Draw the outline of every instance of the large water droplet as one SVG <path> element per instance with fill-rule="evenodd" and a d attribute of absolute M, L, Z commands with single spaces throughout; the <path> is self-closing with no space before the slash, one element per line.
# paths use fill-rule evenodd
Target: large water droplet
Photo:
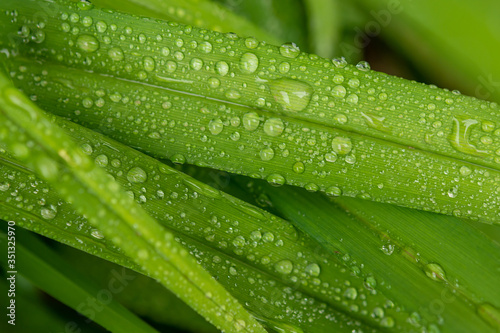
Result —
<path fill-rule="evenodd" d="M 259 60 L 257 56 L 255 54 L 251 53 L 244 53 L 240 59 L 239 66 L 239 67 L 242 73 L 249 74 L 254 73 L 257 69 L 259 64 Z"/>
<path fill-rule="evenodd" d="M 155 69 L 155 62 L 153 58 L 148 56 L 147 56 L 143 58 L 143 66 L 146 71 L 151 72 Z"/>
<path fill-rule="evenodd" d="M 202 69 L 203 65 L 203 61 L 201 59 L 197 58 L 193 58 L 190 62 L 190 67 L 194 70 L 198 70 Z"/>
<path fill-rule="evenodd" d="M 274 80 L 268 84 L 275 100 L 287 111 L 292 111 L 296 112 L 304 110 L 308 106 L 314 89 L 307 83 L 296 80 L 285 78 Z"/>
<path fill-rule="evenodd" d="M 298 174 L 302 174 L 305 170 L 305 167 L 303 163 L 299 161 L 294 164 L 292 168 L 294 172 Z"/>
<path fill-rule="evenodd" d="M 128 171 L 127 176 L 128 181 L 132 183 L 142 183 L 146 181 L 147 179 L 147 174 L 142 168 L 138 167 L 133 167 Z"/>
<path fill-rule="evenodd" d="M 42 208 L 41 210 L 41 214 L 42 218 L 49 220 L 55 218 L 57 214 L 57 210 L 55 207 L 51 206 L 51 208 Z"/>
<path fill-rule="evenodd" d="M 88 35 L 80 35 L 77 39 L 77 45 L 82 51 L 89 52 L 89 53 L 94 52 L 98 50 L 100 45 L 98 41 L 94 36 Z"/>
<path fill-rule="evenodd" d="M 479 156 L 489 156 L 487 151 L 480 150 L 469 142 L 470 135 L 473 127 L 479 123 L 477 120 L 468 118 L 467 116 L 455 116 L 453 119 L 452 131 L 448 139 L 453 148 L 459 151 L 470 155 Z"/>

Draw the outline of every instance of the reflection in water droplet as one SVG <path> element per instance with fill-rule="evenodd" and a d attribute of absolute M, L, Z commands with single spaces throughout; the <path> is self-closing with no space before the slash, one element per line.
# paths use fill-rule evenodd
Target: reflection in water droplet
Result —
<path fill-rule="evenodd" d="M 108 54 L 110 58 L 114 61 L 120 61 L 124 59 L 124 55 L 122 50 L 120 48 L 116 47 L 113 47 L 108 50 Z"/>
<path fill-rule="evenodd" d="M 340 98 L 344 98 L 346 95 L 347 91 L 345 87 L 341 85 L 336 85 L 332 90 L 332 96 Z"/>
<path fill-rule="evenodd" d="M 275 100 L 287 111 L 292 111 L 296 112 L 304 110 L 308 106 L 314 89 L 307 83 L 292 79 L 283 78 L 281 79 L 273 80 L 268 83 L 272 94 Z"/>
<path fill-rule="evenodd" d="M 479 123 L 477 120 L 468 118 L 467 116 L 455 116 L 453 119 L 452 132 L 448 138 L 450 143 L 452 147 L 459 151 L 470 155 L 477 156 L 489 156 L 487 151 L 480 150 L 469 142 L 469 140 L 473 126 Z"/>

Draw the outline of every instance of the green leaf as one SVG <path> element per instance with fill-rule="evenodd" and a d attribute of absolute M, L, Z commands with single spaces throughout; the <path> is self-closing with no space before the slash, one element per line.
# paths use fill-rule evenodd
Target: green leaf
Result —
<path fill-rule="evenodd" d="M 240 331 L 257 332 L 265 332 L 261 325 L 256 322 L 231 295 L 206 272 L 186 250 L 175 241 L 173 234 L 163 228 L 127 195 L 115 181 L 93 163 L 71 139 L 26 97 L 13 87 L 5 77 L 0 74 L 0 140 L 16 157 L 24 165 L 35 170 L 40 176 L 57 189 L 61 196 L 77 208 L 81 214 L 85 214 L 91 224 L 95 226 L 145 271 L 175 293 L 217 327 L 232 332 Z M 127 176 L 131 182 L 140 183 L 147 179 L 147 174 L 142 168 L 136 167 L 129 170 Z M 235 321 L 228 321 L 224 316 L 231 316 Z M 42 214 L 49 212 L 42 210 Z"/>
<path fill-rule="evenodd" d="M 110 290 L 106 289 L 101 293 L 106 297 L 109 293 L 111 299 L 104 302 L 99 302 L 98 298 L 102 290 L 93 283 L 75 272 L 70 263 L 64 261 L 52 250 L 33 236 L 24 231 L 11 227 L 0 232 L 0 243 L 3 253 L 7 253 L 7 242 L 14 238 L 16 256 L 15 260 L 18 273 L 26 277 L 38 287 L 65 304 L 85 315 L 108 330 L 114 332 L 158 332 L 124 307 L 113 298 Z M 0 262 L 7 272 L 12 270 L 8 268 L 7 255 L 0 256 Z M 99 311 L 92 307 L 91 302 L 97 302 L 99 306 Z M 27 320 L 18 315 L 18 321 Z"/>
<path fill-rule="evenodd" d="M 174 21 L 199 27 L 222 32 L 234 32 L 244 36 L 253 37 L 273 43 L 278 43 L 282 40 L 276 34 L 270 33 L 248 20 L 244 17 L 236 14 L 232 11 L 214 1 L 206 0 L 127 0 L 118 2 L 110 0 L 93 0 L 92 2 L 96 7 L 113 9 L 132 14 Z"/>
<path fill-rule="evenodd" d="M 372 25 L 378 26 L 382 36 L 389 40 L 394 46 L 403 51 L 408 58 L 423 72 L 429 77 L 445 86 L 454 87 L 479 98 L 500 102 L 500 66 L 495 55 L 500 52 L 498 37 L 500 27 L 495 23 L 500 9 L 499 3 L 494 0 L 483 0 L 471 2 L 463 0 L 457 1 L 448 0 L 440 1 L 421 1 L 357 0 L 363 9 L 370 12 Z M 367 38 L 368 32 L 361 27 L 361 33 Z"/>
<path fill-rule="evenodd" d="M 187 162 L 266 179 L 276 185 L 285 183 L 330 193 L 339 193 L 431 211 L 473 218 L 483 222 L 498 223 L 499 158 L 495 154 L 498 145 L 496 105 L 436 88 L 369 71 L 364 63 L 353 67 L 340 61 L 333 62 L 299 52 L 291 46 L 274 47 L 248 39 L 157 21 L 114 13 L 68 7 L 64 12 L 44 21 L 45 37 L 37 45 L 35 28 L 28 37 L 14 38 L 13 42 L 3 39 L 2 44 L 12 55 L 6 62 L 16 83 L 47 109 L 102 132 L 153 155 L 168 158 L 179 163 Z M 19 18 L 14 24 L 4 13 L 0 21 L 7 35 L 30 25 L 30 18 L 37 9 L 28 2 L 18 7 Z M 80 15 L 88 22 L 105 22 L 110 28 L 101 33 L 95 25 L 86 26 Z M 74 35 L 64 30 L 76 28 L 79 34 Z M 70 11 L 79 16 L 71 22 Z"/>
<path fill-rule="evenodd" d="M 472 226 L 456 218 L 351 198 L 326 198 L 319 194 L 306 193 L 303 189 L 285 188 L 275 188 L 263 183 L 237 178 L 244 188 L 252 191 L 257 198 L 265 197 L 268 203 L 301 230 L 312 236 L 333 254 L 343 259 L 353 272 L 378 291 L 391 296 L 412 313 L 411 322 L 417 326 L 426 326 L 441 318 L 442 330 L 451 332 L 492 331 L 500 328 L 496 323 L 500 319 L 497 269 L 500 262 L 500 247 Z M 481 267 L 480 272 L 471 267 Z"/>

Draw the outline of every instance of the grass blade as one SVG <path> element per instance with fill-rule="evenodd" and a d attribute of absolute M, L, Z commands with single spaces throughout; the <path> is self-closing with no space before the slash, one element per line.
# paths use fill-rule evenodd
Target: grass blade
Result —
<path fill-rule="evenodd" d="M 338 0 L 306 0 L 304 3 L 307 10 L 308 17 L 309 37 L 311 46 L 310 48 L 311 52 L 325 58 L 332 58 L 339 53 L 336 49 L 339 43 L 341 29 L 340 6 Z"/>
<path fill-rule="evenodd" d="M 95 0 L 91 2 L 97 7 L 113 9 L 132 14 L 174 21 L 202 28 L 223 32 L 234 32 L 244 36 L 253 37 L 273 43 L 280 43 L 281 41 L 275 34 L 271 34 L 248 20 L 244 17 L 235 13 L 223 6 L 213 1 L 205 0 L 149 0 L 145 1 L 135 0 L 128 0 L 119 2 L 108 0 Z"/>
<path fill-rule="evenodd" d="M 353 272 L 373 284 L 374 288 L 398 299 L 405 308 L 415 310 L 411 321 L 417 326 L 425 326 L 437 320 L 436 315 L 440 317 L 444 326 L 440 329 L 452 332 L 493 331 L 500 328 L 496 323 L 500 319 L 498 287 L 498 275 L 496 268 L 500 262 L 500 247 L 470 225 L 456 218 L 350 198 L 333 198 L 329 200 L 321 195 L 306 193 L 303 189 L 283 188 L 274 188 L 264 183 L 237 179 L 245 188 L 251 189 L 256 196 L 265 195 L 271 205 L 299 228 L 313 237 L 332 253 L 344 259 Z M 483 307 L 491 310 L 487 316 L 481 314 Z M 471 267 L 482 267 L 480 272 Z M 401 296 L 401 290 L 410 291 Z M 437 306 L 443 307 L 437 312 Z"/>
<path fill-rule="evenodd" d="M 93 25 L 87 27 L 81 21 L 73 23 L 62 13 L 44 22 L 47 33 L 39 45 L 28 38 L 13 39 L 21 44 L 12 46 L 5 38 L 2 43 L 12 54 L 7 63 L 18 86 L 55 112 L 94 128 L 154 155 L 227 170 L 266 179 L 277 185 L 285 183 L 322 191 L 393 203 L 409 207 L 475 218 L 488 223 L 498 223 L 498 203 L 494 195 L 499 187 L 496 130 L 496 105 L 435 88 L 369 71 L 363 64 L 356 67 L 299 53 L 289 46 L 277 47 L 260 44 L 254 39 L 243 39 L 202 30 L 95 10 L 79 11 L 94 22 L 105 22 L 110 26 L 120 17 L 137 30 L 129 35 L 124 23 L 115 33 L 111 28 L 102 33 Z M 27 1 L 17 6 L 20 19 L 14 24 L 3 14 L 2 29 L 15 35 L 37 8 Z M 17 53 L 43 61 L 43 69 L 31 60 L 19 63 Z M 78 27 L 78 37 L 63 31 L 63 27 Z M 153 111 L 147 113 L 139 106 L 143 104 Z M 50 95 L 43 85 L 52 84 Z M 134 44 L 139 51 L 129 51 Z M 257 158 L 263 166 L 252 163 Z M 57 67 L 56 63 L 72 67 Z M 41 80 L 47 74 L 51 80 Z M 121 104 L 112 101 L 116 96 Z M 230 53 L 225 45 L 232 45 Z"/>
<path fill-rule="evenodd" d="M 64 261 L 52 250 L 25 231 L 17 229 L 15 234 L 16 244 L 16 263 L 20 273 L 31 281 L 38 287 L 57 299 L 76 310 L 88 314 L 89 308 L 85 303 L 90 299 L 95 300 L 101 289 L 91 282 L 75 272 L 69 263 Z M 93 316 L 92 320 L 112 332 L 144 332 L 151 333 L 157 331 L 136 316 L 113 298 L 101 306 L 99 311 L 91 310 Z M 8 239 L 7 234 L 3 229 L 0 233 L 0 244 L 6 251 Z M 8 267 L 7 256 L 1 256 L 0 261 L 3 267 Z"/>
<path fill-rule="evenodd" d="M 0 139 L 25 165 L 34 169 L 83 214 L 87 215 L 90 222 L 105 234 L 139 265 L 176 294 L 217 327 L 229 331 L 266 332 L 242 307 L 239 303 L 204 270 L 188 252 L 173 239 L 173 235 L 164 229 L 126 194 L 117 183 L 91 161 L 60 128 L 50 122 L 46 115 L 10 84 L 6 77 L 0 76 L 0 109 L 2 120 L 0 129 Z M 143 176 L 144 170 L 134 169 L 134 174 L 129 173 L 129 178 L 139 179 Z M 222 313 L 236 318 L 234 323 L 220 317 Z"/>

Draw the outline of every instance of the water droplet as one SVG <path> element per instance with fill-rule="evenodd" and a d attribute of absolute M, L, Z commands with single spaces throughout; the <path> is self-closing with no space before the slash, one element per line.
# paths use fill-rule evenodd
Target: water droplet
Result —
<path fill-rule="evenodd" d="M 41 210 L 41 214 L 42 218 L 48 220 L 53 219 L 56 217 L 57 213 L 57 211 L 55 207 L 51 206 L 51 208 L 42 208 Z"/>
<path fill-rule="evenodd" d="M 175 164 L 180 165 L 186 163 L 186 159 L 184 155 L 182 154 L 175 154 L 169 159 Z"/>
<path fill-rule="evenodd" d="M 340 137 L 335 137 L 332 141 L 332 149 L 333 149 L 335 153 L 343 155 L 348 154 L 352 149 L 352 143 L 350 138 Z"/>
<path fill-rule="evenodd" d="M 251 131 L 253 131 L 257 129 L 260 123 L 260 118 L 258 114 L 254 112 L 245 113 L 242 119 L 243 126 L 246 130 Z"/>
<path fill-rule="evenodd" d="M 260 240 L 262 237 L 262 235 L 260 231 L 256 230 L 256 231 L 251 232 L 250 237 L 251 240 L 256 242 L 260 241 Z"/>
<path fill-rule="evenodd" d="M 274 266 L 275 269 L 278 273 L 287 275 L 290 274 L 293 270 L 293 263 L 289 260 L 285 260 L 287 259 L 277 262 Z"/>
<path fill-rule="evenodd" d="M 298 46 L 294 43 L 286 43 L 282 45 L 281 46 L 279 50 L 281 55 L 288 58 L 295 58 L 300 54 L 300 50 Z"/>
<path fill-rule="evenodd" d="M 298 174 L 302 174 L 305 170 L 305 167 L 303 163 L 301 162 L 296 162 L 293 166 L 292 168 L 294 172 Z"/>
<path fill-rule="evenodd" d="M 254 48 L 258 47 L 259 43 L 256 38 L 250 37 L 245 39 L 245 44 L 247 48 L 252 49 L 256 49 Z"/>
<path fill-rule="evenodd" d="M 375 307 L 373 310 L 373 316 L 376 318 L 383 318 L 384 316 L 384 311 L 383 309 L 379 307 Z"/>
<path fill-rule="evenodd" d="M 86 143 L 85 143 L 81 145 L 81 148 L 86 155 L 91 155 L 93 152 L 93 150 L 92 146 Z"/>
<path fill-rule="evenodd" d="M 346 95 L 347 91 L 345 87 L 341 85 L 336 85 L 332 90 L 332 96 L 339 98 L 344 98 Z"/>
<path fill-rule="evenodd" d="M 388 316 L 381 319 L 380 324 L 382 327 L 386 327 L 389 328 L 394 327 L 395 323 L 394 319 L 392 317 Z"/>
<path fill-rule="evenodd" d="M 108 164 L 108 157 L 105 155 L 103 154 L 99 154 L 95 159 L 96 166 L 97 165 L 101 167 L 106 167 Z"/>
<path fill-rule="evenodd" d="M 365 61 L 361 61 L 357 63 L 356 68 L 362 71 L 366 71 L 370 70 L 371 67 L 370 66 L 368 62 Z"/>
<path fill-rule="evenodd" d="M 326 195 L 331 196 L 338 196 L 342 195 L 342 190 L 338 187 L 334 186 L 330 186 L 332 187 L 327 188 L 325 192 Z"/>
<path fill-rule="evenodd" d="M 244 53 L 240 59 L 239 66 L 239 67 L 242 73 L 246 74 L 250 74 L 255 72 L 257 70 L 259 63 L 259 61 L 256 55 L 252 53 Z"/>
<path fill-rule="evenodd" d="M 185 178 L 184 180 L 183 178 L 183 183 L 192 190 L 198 193 L 206 196 L 211 198 L 215 198 L 216 199 L 221 197 L 221 195 L 220 191 L 212 187 L 206 185 L 195 180 L 187 178 Z"/>
<path fill-rule="evenodd" d="M 469 167 L 465 166 L 462 166 L 460 169 L 460 174 L 463 176 L 467 176 L 471 174 L 472 172 L 472 171 Z"/>
<path fill-rule="evenodd" d="M 104 237 L 104 235 L 97 229 L 92 229 L 91 234 L 91 236 L 97 239 L 103 239 Z"/>
<path fill-rule="evenodd" d="M 284 129 L 284 125 L 282 120 L 279 118 L 270 118 L 264 122 L 264 132 L 268 135 L 273 137 L 281 135 Z"/>
<path fill-rule="evenodd" d="M 143 66 L 146 71 L 151 72 L 155 69 L 155 62 L 153 58 L 148 56 L 147 56 L 143 58 Z"/>
<path fill-rule="evenodd" d="M 325 160 L 328 162 L 332 163 L 336 162 L 337 158 L 337 154 L 334 152 L 330 152 L 332 153 L 326 153 L 325 156 Z"/>
<path fill-rule="evenodd" d="M 388 245 L 383 245 L 381 248 L 382 252 L 387 255 L 392 255 L 395 249 L 395 246 L 391 244 L 386 244 Z"/>
<path fill-rule="evenodd" d="M 221 83 L 220 80 L 214 77 L 212 77 L 208 79 L 208 85 L 212 88 L 217 88 L 219 87 Z"/>
<path fill-rule="evenodd" d="M 275 100 L 287 111 L 292 111 L 296 112 L 304 110 L 308 106 L 314 89 L 306 83 L 296 80 L 285 78 L 270 81 L 269 85 L 271 92 Z"/>
<path fill-rule="evenodd" d="M 424 270 L 425 274 L 430 278 L 435 281 L 441 282 L 446 280 L 446 274 L 443 268 L 439 264 L 435 263 L 430 263 L 426 265 L 425 264 Z"/>
<path fill-rule="evenodd" d="M 377 285 L 377 282 L 374 276 L 371 275 L 367 277 L 366 278 L 364 282 L 365 288 L 369 290 L 374 290 Z"/>
<path fill-rule="evenodd" d="M 107 28 L 107 24 L 103 21 L 98 21 L 96 24 L 97 31 L 101 33 L 102 33 L 106 32 Z"/>
<path fill-rule="evenodd" d="M 467 116 L 455 116 L 453 119 L 453 124 L 452 131 L 448 139 L 453 148 L 459 151 L 470 155 L 479 156 L 488 156 L 488 151 L 479 150 L 473 145 L 469 142 L 470 134 L 471 136 L 472 127 L 479 123 L 477 120 L 473 119 L 467 118 Z"/>
<path fill-rule="evenodd" d="M 340 84 L 344 82 L 344 76 L 340 74 L 335 74 L 332 79 L 333 82 L 337 84 Z"/>
<path fill-rule="evenodd" d="M 309 192 L 317 192 L 319 189 L 318 185 L 313 183 L 309 183 L 304 186 L 304 188 Z"/>
<path fill-rule="evenodd" d="M 496 329 L 496 330 L 500 330 L 500 310 L 496 307 L 488 303 L 485 303 L 480 305 L 477 309 L 478 315 L 492 327 Z"/>
<path fill-rule="evenodd" d="M 120 61 L 124 59 L 124 55 L 122 50 L 120 48 L 116 47 L 113 47 L 108 50 L 108 54 L 110 58 L 114 61 Z"/>
<path fill-rule="evenodd" d="M 133 167 L 128 171 L 127 176 L 128 181 L 132 183 L 142 183 L 146 181 L 147 179 L 147 174 L 142 168 L 138 167 Z"/>
<path fill-rule="evenodd" d="M 190 61 L 190 65 L 193 70 L 198 70 L 202 69 L 203 65 L 203 61 L 200 59 L 198 58 L 194 58 Z"/>
<path fill-rule="evenodd" d="M 312 276 L 316 277 L 320 275 L 321 270 L 319 265 L 315 263 L 312 263 L 307 266 L 306 267 L 306 273 L 307 273 Z"/>
<path fill-rule="evenodd" d="M 206 41 L 199 43 L 199 45 L 198 47 L 201 52 L 206 53 L 210 53 L 212 50 L 212 44 L 210 42 Z"/>
<path fill-rule="evenodd" d="M 278 174 L 270 174 L 266 179 L 269 184 L 276 187 L 284 185 L 286 181 L 284 177 L 282 175 Z"/>
<path fill-rule="evenodd" d="M 349 94 L 351 95 L 347 96 L 346 101 L 351 104 L 357 104 L 359 99 L 357 95 L 355 94 Z"/>
<path fill-rule="evenodd" d="M 272 159 L 273 159 L 274 155 L 274 150 L 271 148 L 265 148 L 260 151 L 260 158 L 264 161 L 268 161 Z"/>
<path fill-rule="evenodd" d="M 222 120 L 218 118 L 215 119 L 210 121 L 210 122 L 208 126 L 209 131 L 214 135 L 217 135 L 222 132 L 222 131 L 224 127 Z"/>
<path fill-rule="evenodd" d="M 353 287 L 350 287 L 346 289 L 343 295 L 346 298 L 351 300 L 355 300 L 357 298 L 358 294 L 357 290 Z"/>
<path fill-rule="evenodd" d="M 279 72 L 285 74 L 283 73 L 288 73 L 290 69 L 290 64 L 287 62 L 283 62 L 279 64 L 278 68 Z"/>
<path fill-rule="evenodd" d="M 348 85 L 353 88 L 356 88 L 360 86 L 360 82 L 359 79 L 355 78 L 353 78 L 348 81 Z"/>
<path fill-rule="evenodd" d="M 220 61 L 216 63 L 215 67 L 216 73 L 222 76 L 224 76 L 228 73 L 229 69 L 229 65 L 224 61 Z"/>
<path fill-rule="evenodd" d="M 239 99 L 241 97 L 241 93 L 238 90 L 234 89 L 230 89 L 226 91 L 225 96 L 229 99 Z"/>
<path fill-rule="evenodd" d="M 264 233 L 264 234 L 262 238 L 264 242 L 269 243 L 269 242 L 273 242 L 275 238 L 273 233 L 269 232 L 268 232 Z"/>
<path fill-rule="evenodd" d="M 245 246 L 246 245 L 246 241 L 244 237 L 242 236 L 237 236 L 233 241 L 233 245 L 238 248 L 241 248 Z"/>
<path fill-rule="evenodd" d="M 369 113 L 361 112 L 366 124 L 370 127 L 383 132 L 390 132 L 390 128 L 384 123 L 385 119 L 385 117 L 379 116 Z"/>
<path fill-rule="evenodd" d="M 88 35 L 80 35 L 77 39 L 77 45 L 81 50 L 89 53 L 94 52 L 98 50 L 100 45 L 98 41 L 94 36 Z"/>
<path fill-rule="evenodd" d="M 484 132 L 492 132 L 495 128 L 495 124 L 493 122 L 489 121 L 482 121 L 481 127 Z"/>

